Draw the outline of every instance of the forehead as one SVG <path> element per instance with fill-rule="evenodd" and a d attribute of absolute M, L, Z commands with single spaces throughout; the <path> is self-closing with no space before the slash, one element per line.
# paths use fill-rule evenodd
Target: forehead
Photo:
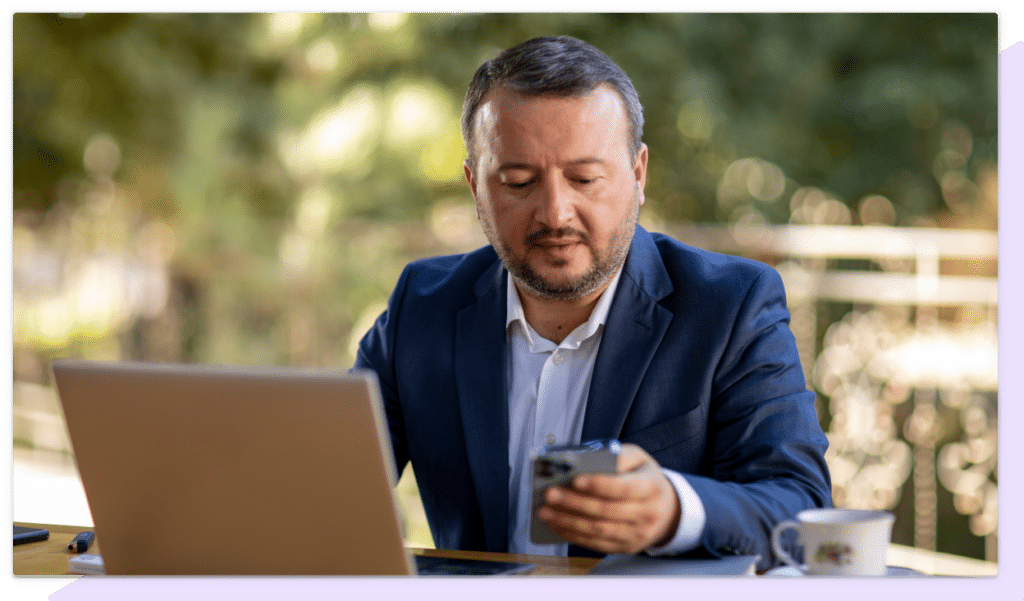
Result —
<path fill-rule="evenodd" d="M 617 92 L 609 86 L 602 84 L 589 93 L 576 96 L 528 95 L 504 88 L 493 89 L 484 97 L 475 119 L 476 147 L 479 154 L 491 152 L 496 154 L 541 152 L 549 154 L 555 151 L 585 153 L 619 152 L 623 145 L 628 145 L 628 129 L 625 106 Z"/>

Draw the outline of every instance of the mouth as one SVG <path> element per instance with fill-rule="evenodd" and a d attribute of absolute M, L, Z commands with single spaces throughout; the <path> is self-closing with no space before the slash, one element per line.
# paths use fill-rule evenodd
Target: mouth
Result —
<path fill-rule="evenodd" d="M 541 249 L 560 249 L 572 247 L 576 245 L 588 243 L 586 237 L 582 235 L 572 235 L 576 232 L 559 232 L 553 236 L 551 232 L 537 232 L 527 237 L 526 242 L 528 246 Z"/>
<path fill-rule="evenodd" d="M 525 237 L 526 246 L 538 248 L 556 248 L 569 247 L 578 244 L 586 244 L 588 241 L 588 237 L 584 232 L 568 227 L 558 228 L 560 229 L 543 228 L 539 228 Z"/>
<path fill-rule="evenodd" d="M 547 261 L 552 262 L 556 265 L 564 265 L 570 258 L 576 254 L 578 248 L 584 247 L 583 241 L 574 239 L 559 239 L 553 240 L 536 241 L 532 243 L 530 248 L 535 252 L 539 253 L 539 257 L 545 257 Z"/>
<path fill-rule="evenodd" d="M 554 249 L 570 247 L 579 244 L 583 244 L 582 240 L 572 239 L 551 239 L 547 240 L 531 241 L 531 246 L 544 249 Z"/>

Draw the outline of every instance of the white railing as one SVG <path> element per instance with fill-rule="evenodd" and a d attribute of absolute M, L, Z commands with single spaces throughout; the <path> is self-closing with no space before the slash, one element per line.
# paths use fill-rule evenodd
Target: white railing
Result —
<path fill-rule="evenodd" d="M 998 305 L 998 285 L 995 277 L 940 275 L 940 259 L 996 260 L 998 256 L 998 234 L 989 231 L 869 226 L 837 226 L 797 225 L 753 227 L 749 226 L 691 225 L 665 227 L 665 231 L 678 239 L 698 247 L 734 254 L 756 254 L 799 259 L 840 259 L 911 260 L 914 274 L 846 271 L 809 272 L 804 280 L 794 280 L 793 290 L 786 289 L 790 297 L 806 295 L 824 300 L 919 305 L 958 305 L 975 304 L 993 306 Z"/>

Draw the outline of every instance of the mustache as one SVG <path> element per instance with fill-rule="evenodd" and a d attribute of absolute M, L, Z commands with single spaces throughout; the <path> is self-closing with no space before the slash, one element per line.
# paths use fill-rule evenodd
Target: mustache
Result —
<path fill-rule="evenodd" d="M 542 227 L 527 235 L 525 240 L 529 245 L 536 246 L 546 242 L 578 241 L 588 245 L 590 237 L 584 232 L 567 226 L 557 229 L 553 229 L 546 227 Z"/>

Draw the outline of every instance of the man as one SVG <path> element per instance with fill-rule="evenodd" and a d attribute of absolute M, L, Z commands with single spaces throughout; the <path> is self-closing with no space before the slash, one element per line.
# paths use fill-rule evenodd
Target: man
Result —
<path fill-rule="evenodd" d="M 397 469 L 411 460 L 435 543 L 442 548 L 557 554 L 638 553 L 761 554 L 761 570 L 776 564 L 769 544 L 771 527 L 804 508 L 830 506 L 830 482 L 823 455 L 828 444 L 817 422 L 813 394 L 807 390 L 791 332 L 782 283 L 777 273 L 763 264 L 699 250 L 638 227 L 649 151 L 641 141 L 642 109 L 630 79 L 603 53 L 577 39 L 536 38 L 504 52 L 478 69 L 465 99 L 462 124 L 468 157 L 463 168 L 490 246 L 467 254 L 416 261 L 402 273 L 387 308 L 360 344 L 356 365 L 379 374 Z M 568 543 L 536 546 L 530 540 L 530 455 L 546 444 L 575 442 L 615 437 L 624 443 L 616 475 L 582 475 L 568 487 L 550 489 L 537 515 Z"/>

